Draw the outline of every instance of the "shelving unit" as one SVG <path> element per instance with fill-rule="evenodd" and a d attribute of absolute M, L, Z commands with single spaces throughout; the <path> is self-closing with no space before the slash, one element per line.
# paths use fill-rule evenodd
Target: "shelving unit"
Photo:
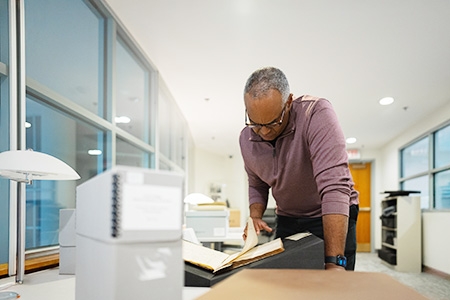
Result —
<path fill-rule="evenodd" d="M 383 215 L 381 216 L 382 222 L 382 247 L 378 253 L 379 257 L 397 270 L 403 272 L 414 272 L 418 273 L 422 271 L 422 259 L 421 219 L 420 197 L 416 196 L 399 196 L 390 194 L 387 198 L 383 199 L 381 203 Z"/>

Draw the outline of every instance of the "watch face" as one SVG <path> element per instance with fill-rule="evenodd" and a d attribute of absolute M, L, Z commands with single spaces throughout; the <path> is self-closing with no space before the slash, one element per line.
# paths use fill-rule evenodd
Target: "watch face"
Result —
<path fill-rule="evenodd" d="M 340 256 L 335 257 L 337 258 L 336 264 L 340 266 L 346 267 L 347 261 L 346 262 L 346 257 Z"/>

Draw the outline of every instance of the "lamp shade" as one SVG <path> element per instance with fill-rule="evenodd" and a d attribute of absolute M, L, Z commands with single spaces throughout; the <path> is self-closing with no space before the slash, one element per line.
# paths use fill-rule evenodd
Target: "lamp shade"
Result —
<path fill-rule="evenodd" d="M 199 193 L 191 193 L 184 198 L 184 202 L 190 204 L 194 205 L 201 204 L 214 203 L 214 200 L 207 196 L 203 194 Z"/>
<path fill-rule="evenodd" d="M 29 183 L 33 180 L 73 180 L 80 179 L 79 174 L 68 165 L 62 161 L 50 155 L 30 150 L 15 150 L 13 151 L 7 151 L 0 153 L 0 176 L 8 178 L 16 181 Z"/>

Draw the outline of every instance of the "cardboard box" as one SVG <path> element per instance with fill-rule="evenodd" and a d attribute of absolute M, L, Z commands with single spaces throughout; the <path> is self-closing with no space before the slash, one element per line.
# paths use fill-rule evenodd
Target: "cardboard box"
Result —
<path fill-rule="evenodd" d="M 229 209 L 229 227 L 240 227 L 240 210 L 238 209 Z"/>
<path fill-rule="evenodd" d="M 193 228 L 197 237 L 199 238 L 204 237 L 224 237 L 227 235 L 229 224 L 229 210 L 201 210 L 199 211 L 186 211 L 186 228 Z"/>

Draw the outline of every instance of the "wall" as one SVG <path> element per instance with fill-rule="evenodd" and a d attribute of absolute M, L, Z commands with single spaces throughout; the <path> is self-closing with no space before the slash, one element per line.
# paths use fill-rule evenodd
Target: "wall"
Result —
<path fill-rule="evenodd" d="M 399 178 L 399 149 L 406 144 L 434 129 L 450 119 L 450 103 L 429 115 L 383 147 L 381 151 L 380 171 L 382 175 L 380 177 L 381 181 L 379 185 L 382 190 L 397 190 L 399 186 L 398 182 Z M 447 254 L 450 253 L 450 239 L 442 237 L 447 235 L 443 233 L 450 227 L 450 211 L 443 212 L 431 211 L 427 211 L 422 213 L 423 243 L 422 241 L 423 258 L 422 264 L 445 273 L 450 274 L 450 261 Z M 381 237 L 376 242 L 376 247 L 381 249 Z M 375 205 L 375 209 L 380 206 L 381 197 Z"/>
<path fill-rule="evenodd" d="M 196 148 L 194 151 L 193 163 L 189 172 L 190 176 L 193 176 L 194 182 L 190 184 L 188 193 L 201 193 L 209 195 L 209 184 L 216 183 L 225 184 L 225 197 L 229 200 L 230 207 L 240 209 L 241 213 L 241 225 L 243 225 L 248 215 L 248 201 L 247 178 L 244 169 L 244 165 L 241 156 L 235 156 L 231 157 L 224 155 L 220 155 Z"/>

